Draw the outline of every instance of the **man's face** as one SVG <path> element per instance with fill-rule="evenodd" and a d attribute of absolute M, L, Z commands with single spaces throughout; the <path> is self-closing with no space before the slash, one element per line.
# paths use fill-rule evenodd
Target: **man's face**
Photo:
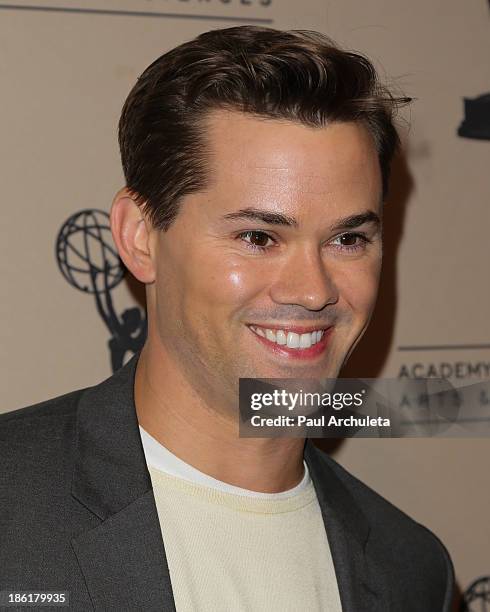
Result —
<path fill-rule="evenodd" d="M 211 184 L 207 190 L 186 197 L 170 230 L 156 233 L 156 281 L 150 292 L 150 327 L 158 342 L 195 388 L 206 388 L 219 395 L 236 393 L 239 377 L 260 378 L 335 378 L 344 362 L 365 331 L 375 303 L 381 265 L 381 175 L 376 150 L 367 129 L 354 123 L 335 123 L 323 128 L 311 128 L 292 122 L 263 119 L 237 112 L 215 111 L 208 120 Z"/>

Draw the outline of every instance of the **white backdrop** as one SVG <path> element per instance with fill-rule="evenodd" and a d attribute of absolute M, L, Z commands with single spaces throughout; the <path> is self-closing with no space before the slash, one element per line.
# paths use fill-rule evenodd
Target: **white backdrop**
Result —
<path fill-rule="evenodd" d="M 490 142 L 457 137 L 457 129 L 463 118 L 463 97 L 472 98 L 489 91 L 490 17 L 485 0 L 449 1 L 321 0 L 214 0 L 110 0 L 86 2 L 52 1 L 47 5 L 31 0 L 8 10 L 0 2 L 0 27 L 2 226 L 2 351 L 3 401 L 0 410 L 6 411 L 98 382 L 110 374 L 108 331 L 96 309 L 93 296 L 78 291 L 60 274 L 55 257 L 55 240 L 60 227 L 70 215 L 84 209 L 108 210 L 114 194 L 123 183 L 115 130 L 124 99 L 141 71 L 161 53 L 207 29 L 245 23 L 259 23 L 280 29 L 304 27 L 323 31 L 345 46 L 371 57 L 384 77 L 416 99 L 401 126 L 406 154 L 397 161 L 392 195 L 386 209 L 386 255 L 381 293 L 372 326 L 347 368 L 345 375 L 374 376 L 426 375 L 429 367 L 473 378 L 490 376 L 489 275 L 489 182 Z M 488 466 L 489 440 L 426 440 L 347 440 L 336 449 L 334 456 L 355 474 L 438 535 L 451 551 L 461 588 L 480 575 L 490 575 L 488 544 L 490 540 Z M 134 304 L 134 296 L 123 282 L 112 292 L 117 313 Z"/>

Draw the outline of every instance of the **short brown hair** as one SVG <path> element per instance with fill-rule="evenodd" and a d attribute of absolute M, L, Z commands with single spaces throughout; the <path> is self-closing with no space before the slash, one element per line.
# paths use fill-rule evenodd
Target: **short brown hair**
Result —
<path fill-rule="evenodd" d="M 343 50 L 322 33 L 304 30 L 281 31 L 257 26 L 241 26 L 206 32 L 162 55 L 143 72 L 125 102 L 119 124 L 119 141 L 123 168 L 127 187 L 148 215 L 154 226 L 165 231 L 176 217 L 180 200 L 186 195 L 204 189 L 208 179 L 203 122 L 211 110 L 232 109 L 264 117 L 289 120 L 320 128 L 330 122 L 356 121 L 365 125 L 372 135 L 378 154 L 383 184 L 383 199 L 386 195 L 392 158 L 400 143 L 392 118 L 397 107 L 410 101 L 407 97 L 395 97 L 380 83 L 374 67 L 368 59 L 359 54 Z"/>

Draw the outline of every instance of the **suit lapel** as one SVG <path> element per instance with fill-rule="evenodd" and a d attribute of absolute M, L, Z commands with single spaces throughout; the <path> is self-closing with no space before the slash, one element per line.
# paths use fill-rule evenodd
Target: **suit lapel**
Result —
<path fill-rule="evenodd" d="M 73 538 L 72 546 L 76 555 L 95 609 L 106 612 L 144 609 L 150 611 L 176 611 L 159 520 L 140 436 L 134 401 L 134 379 L 138 357 L 138 352 L 127 364 L 106 381 L 85 391 L 80 400 L 76 428 L 77 435 L 75 463 L 72 485 L 72 496 L 92 512 L 97 525 Z M 330 460 L 307 438 L 304 454 L 320 505 L 335 569 L 343 612 L 370 612 L 389 609 L 381 573 L 365 552 L 369 534 L 369 525 L 357 503 L 335 473 Z"/>
<path fill-rule="evenodd" d="M 375 561 L 367 556 L 366 549 L 370 531 L 369 524 L 356 501 L 335 473 L 330 460 L 324 453 L 316 448 L 310 439 L 306 439 L 304 455 L 317 496 L 322 513 L 335 570 L 343 612 L 361 612 L 389 610 L 388 592 L 383 582 L 382 570 L 377 565 Z"/>
<path fill-rule="evenodd" d="M 71 542 L 83 573 L 95 610 L 105 611 L 132 611 L 136 610 L 161 611 L 175 611 L 175 607 L 159 522 L 154 502 L 153 492 L 150 490 L 123 509 L 107 519 L 97 527 L 81 534 Z"/>
<path fill-rule="evenodd" d="M 77 416 L 77 440 L 75 464 L 72 485 L 72 495 L 100 520 L 99 525 L 80 534 L 72 540 L 72 546 L 77 558 L 95 609 L 106 612 L 144 609 L 150 611 L 175 611 L 175 607 L 167 561 L 150 478 L 139 433 L 137 417 L 134 407 L 134 378 L 138 354 L 112 377 L 85 392 L 80 401 Z"/>

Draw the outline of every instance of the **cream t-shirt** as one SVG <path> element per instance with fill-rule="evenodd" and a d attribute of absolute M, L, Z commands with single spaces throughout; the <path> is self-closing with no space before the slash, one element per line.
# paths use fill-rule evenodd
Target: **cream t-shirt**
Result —
<path fill-rule="evenodd" d="M 288 491 L 273 494 L 248 491 L 212 478 L 178 458 L 140 427 L 140 431 L 157 507 L 177 612 L 304 612 L 342 612 L 336 578 L 321 512 L 313 485 L 304 461 L 305 475 L 300 483 Z"/>

